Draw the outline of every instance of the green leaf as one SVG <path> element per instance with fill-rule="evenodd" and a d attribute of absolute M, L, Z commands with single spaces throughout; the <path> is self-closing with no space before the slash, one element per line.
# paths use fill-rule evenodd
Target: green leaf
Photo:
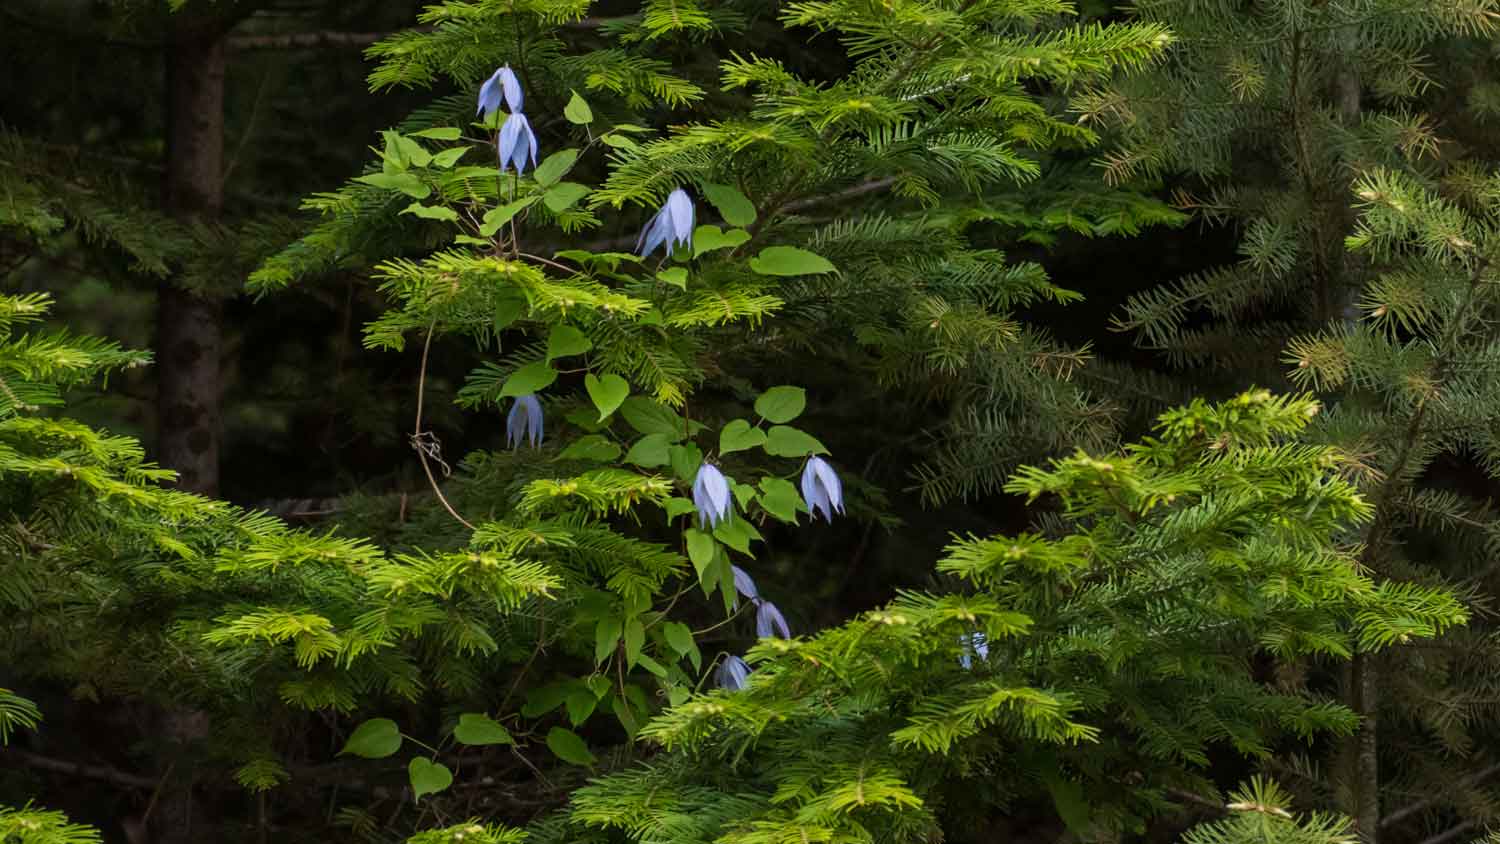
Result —
<path fill-rule="evenodd" d="M 665 667 L 645 653 L 641 653 L 638 657 L 638 664 L 649 672 L 658 677 L 664 679 L 669 675 Z"/>
<path fill-rule="evenodd" d="M 750 235 L 746 230 L 738 228 L 721 231 L 718 226 L 708 224 L 697 227 L 694 232 L 692 241 L 694 252 L 694 258 L 715 250 L 737 247 L 750 240 Z"/>
<path fill-rule="evenodd" d="M 802 457 L 813 454 L 828 454 L 827 450 L 820 441 L 801 430 L 787 426 L 777 425 L 768 430 L 765 451 L 772 456 L 787 457 Z"/>
<path fill-rule="evenodd" d="M 432 155 L 423 145 L 404 135 L 396 135 L 396 144 L 401 150 L 401 154 L 408 160 L 418 166 L 428 166 L 432 161 Z"/>
<path fill-rule="evenodd" d="M 639 149 L 640 144 L 627 136 L 613 133 L 608 133 L 600 136 L 600 140 L 610 147 L 631 150 Z"/>
<path fill-rule="evenodd" d="M 544 361 L 537 361 L 519 368 L 508 377 L 501 389 L 500 396 L 505 397 L 533 394 L 552 384 L 557 379 L 557 372 Z"/>
<path fill-rule="evenodd" d="M 588 186 L 574 182 L 562 182 L 549 189 L 543 197 L 544 202 L 548 208 L 555 213 L 559 213 L 572 206 L 588 194 L 591 190 Z"/>
<path fill-rule="evenodd" d="M 593 764 L 596 760 L 581 737 L 569 730 L 561 727 L 553 727 L 546 736 L 546 743 L 549 749 L 558 757 L 563 760 L 574 764 L 588 766 Z"/>
<path fill-rule="evenodd" d="M 585 683 L 597 698 L 602 700 L 610 691 L 614 687 L 610 678 L 601 674 L 596 674 L 586 678 Z"/>
<path fill-rule="evenodd" d="M 623 637 L 628 668 L 633 668 L 639 661 L 645 638 L 644 628 L 640 620 L 635 617 L 627 620 L 623 630 Z"/>
<path fill-rule="evenodd" d="M 654 468 L 668 465 L 670 461 L 669 452 L 669 442 L 666 436 L 662 434 L 648 434 L 636 442 L 630 449 L 625 458 L 627 462 L 646 468 Z"/>
<path fill-rule="evenodd" d="M 521 714 L 528 718 L 534 718 L 552 711 L 563 704 L 567 696 L 572 690 L 572 682 L 558 682 L 530 690 L 527 694 L 525 703 L 521 709 Z"/>
<path fill-rule="evenodd" d="M 564 109 L 564 116 L 569 122 L 580 125 L 587 124 L 593 120 L 592 110 L 588 104 L 576 91 L 572 91 L 570 99 Z"/>
<path fill-rule="evenodd" d="M 516 321 L 527 311 L 529 304 L 523 295 L 516 291 L 514 295 L 505 296 L 496 303 L 493 324 L 494 329 L 497 333 Z"/>
<path fill-rule="evenodd" d="M 443 169 L 447 169 L 451 168 L 469 151 L 470 147 L 454 147 L 440 152 L 434 155 L 432 160 L 432 164 Z"/>
<path fill-rule="evenodd" d="M 743 419 L 734 419 L 727 423 L 722 430 L 720 436 L 719 451 L 721 455 L 750 449 L 762 446 L 766 440 L 765 432 L 752 426 L 749 422 Z"/>
<path fill-rule="evenodd" d="M 674 411 L 651 399 L 640 396 L 631 396 L 620 405 L 620 413 L 627 423 L 637 431 L 643 434 L 661 434 L 679 440 L 684 434 L 684 424 L 682 418 Z"/>
<path fill-rule="evenodd" d="M 613 618 L 602 619 L 596 626 L 595 635 L 595 655 L 597 664 L 603 664 L 617 647 L 622 631 L 621 619 Z"/>
<path fill-rule="evenodd" d="M 454 127 L 434 127 L 410 133 L 414 137 L 444 141 L 455 141 L 461 138 L 461 129 Z"/>
<path fill-rule="evenodd" d="M 598 702 L 598 698 L 590 688 L 583 687 L 570 694 L 565 701 L 565 706 L 570 723 L 576 727 L 587 721 L 594 711 Z"/>
<path fill-rule="evenodd" d="M 837 268 L 824 258 L 806 250 L 787 246 L 772 246 L 764 249 L 748 263 L 753 272 L 764 275 L 783 276 L 796 276 L 834 272 Z"/>
<path fill-rule="evenodd" d="M 718 552 L 717 544 L 711 535 L 695 528 L 690 528 L 684 532 L 689 557 L 701 581 L 709 569 Z"/>
<path fill-rule="evenodd" d="M 759 502 L 761 507 L 774 517 L 782 521 L 795 524 L 797 520 L 797 513 L 805 510 L 805 505 L 795 485 L 785 479 L 763 476 L 758 484 L 761 491 Z"/>
<path fill-rule="evenodd" d="M 550 330 L 547 348 L 547 358 L 549 362 L 557 358 L 581 354 L 587 351 L 593 347 L 593 343 L 582 331 L 575 327 L 567 325 L 556 325 Z"/>
<path fill-rule="evenodd" d="M 488 211 L 484 215 L 482 224 L 479 230 L 481 234 L 487 237 L 492 237 L 501 227 L 507 223 L 518 213 L 537 201 L 541 197 L 535 196 L 529 196 Z"/>
<path fill-rule="evenodd" d="M 731 186 L 715 184 L 704 184 L 703 191 L 708 200 L 718 210 L 725 221 L 732 225 L 742 227 L 751 225 L 756 220 L 756 210 L 754 204 L 738 190 Z"/>
<path fill-rule="evenodd" d="M 415 800 L 420 800 L 424 795 L 442 792 L 449 788 L 453 781 L 452 772 L 444 765 L 419 756 L 411 760 L 408 767 L 409 777 Z"/>
<path fill-rule="evenodd" d="M 777 386 L 767 390 L 758 397 L 754 406 L 756 413 L 771 423 L 787 423 L 801 415 L 806 406 L 805 389 L 793 386 Z"/>
<path fill-rule="evenodd" d="M 570 170 L 577 160 L 579 154 L 579 150 L 570 148 L 554 153 L 546 158 L 536 169 L 533 174 L 534 179 L 540 186 L 549 186 L 557 182 Z"/>
<path fill-rule="evenodd" d="M 628 702 L 617 696 L 612 698 L 611 705 L 612 710 L 629 737 L 633 740 L 640 727 L 639 719 Z"/>
<path fill-rule="evenodd" d="M 739 483 L 730 478 L 728 481 L 733 495 L 741 510 L 747 509 L 756 496 L 755 489 L 748 485 Z"/>
<path fill-rule="evenodd" d="M 666 641 L 673 651 L 680 655 L 686 655 L 697 647 L 696 642 L 688 626 L 679 622 L 668 622 L 663 627 L 663 634 Z"/>
<path fill-rule="evenodd" d="M 514 739 L 505 727 L 485 714 L 473 713 L 464 713 L 460 715 L 458 723 L 453 732 L 455 740 L 462 744 L 473 746 L 481 746 L 514 743 Z"/>
<path fill-rule="evenodd" d="M 416 175 L 411 173 L 376 173 L 356 177 L 355 181 L 365 183 L 377 187 L 401 192 L 416 199 L 424 199 L 432 193 L 432 189 Z"/>
<path fill-rule="evenodd" d="M 621 453 L 621 448 L 618 444 L 599 434 L 589 434 L 578 439 L 568 445 L 558 456 L 562 459 L 571 459 L 588 460 L 600 462 L 611 462 L 617 459 Z"/>
<path fill-rule="evenodd" d="M 662 271 L 657 274 L 657 278 L 666 283 L 684 290 L 686 289 L 688 277 L 688 272 L 686 268 L 680 267 L 673 267 Z"/>
<path fill-rule="evenodd" d="M 685 483 L 691 484 L 695 480 L 697 472 L 703 461 L 703 452 L 696 444 L 690 442 L 682 445 L 674 445 L 669 451 L 669 459 L 675 475 Z"/>
<path fill-rule="evenodd" d="M 731 548 L 753 558 L 754 556 L 750 549 L 750 541 L 755 540 L 761 540 L 761 536 L 748 519 L 738 517 L 720 523 L 714 530 L 713 536 Z"/>
<path fill-rule="evenodd" d="M 385 718 L 374 718 L 366 721 L 357 726 L 338 755 L 349 754 L 372 759 L 389 757 L 398 751 L 402 742 L 402 737 L 396 724 L 393 720 Z"/>
<path fill-rule="evenodd" d="M 599 411 L 599 421 L 603 421 L 617 409 L 629 394 L 629 384 L 622 376 L 608 373 L 600 378 L 589 372 L 585 377 L 585 388 L 592 402 Z"/>
<path fill-rule="evenodd" d="M 406 214 L 412 214 L 420 218 L 456 222 L 459 218 L 457 212 L 445 206 L 426 206 L 414 201 L 399 213 Z"/>
<path fill-rule="evenodd" d="M 692 513 L 697 509 L 691 500 L 678 496 L 674 496 L 666 501 L 664 507 L 668 517 L 669 522 L 674 519 L 680 516 Z"/>

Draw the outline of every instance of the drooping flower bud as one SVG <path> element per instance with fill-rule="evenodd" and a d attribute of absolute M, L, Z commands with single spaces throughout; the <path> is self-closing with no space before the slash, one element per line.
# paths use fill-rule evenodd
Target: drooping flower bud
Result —
<path fill-rule="evenodd" d="M 539 401 L 533 393 L 516 397 L 507 417 L 507 445 L 512 448 L 518 447 L 522 439 L 527 439 L 534 448 L 543 440 L 543 412 Z"/>

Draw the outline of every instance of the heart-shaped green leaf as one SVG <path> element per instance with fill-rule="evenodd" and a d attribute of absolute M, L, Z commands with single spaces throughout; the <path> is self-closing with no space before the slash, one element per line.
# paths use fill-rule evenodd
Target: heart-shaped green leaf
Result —
<path fill-rule="evenodd" d="M 392 755 L 399 750 L 402 740 L 398 727 L 393 720 L 385 718 L 375 718 L 361 723 L 350 736 L 339 755 L 350 754 L 366 758 L 384 758 Z"/>
<path fill-rule="evenodd" d="M 475 713 L 462 713 L 453 732 L 455 740 L 462 744 L 474 746 L 481 746 L 514 743 L 514 739 L 505 727 L 485 714 Z"/>
<path fill-rule="evenodd" d="M 734 419 L 727 423 L 721 431 L 719 450 L 720 454 L 727 454 L 759 447 L 766 442 L 766 433 L 758 428 L 752 427 L 750 423 L 743 419 Z"/>
<path fill-rule="evenodd" d="M 753 272 L 764 275 L 785 276 L 796 276 L 835 272 L 835 266 L 826 259 L 809 251 L 794 247 L 784 246 L 772 246 L 764 249 L 748 263 Z"/>
<path fill-rule="evenodd" d="M 609 374 L 597 377 L 590 373 L 585 376 L 585 387 L 594 405 L 599 411 L 599 421 L 603 421 L 617 409 L 629 394 L 629 386 L 627 381 L 619 375 Z"/>
<path fill-rule="evenodd" d="M 419 800 L 426 794 L 439 793 L 449 788 L 453 781 L 452 772 L 443 764 L 434 762 L 422 757 L 416 757 L 411 760 L 408 767 L 410 781 L 413 791 L 414 799 Z"/>
<path fill-rule="evenodd" d="M 537 361 L 519 368 L 508 377 L 501 389 L 500 396 L 505 397 L 533 394 L 552 384 L 557 379 L 557 372 L 544 361 Z"/>

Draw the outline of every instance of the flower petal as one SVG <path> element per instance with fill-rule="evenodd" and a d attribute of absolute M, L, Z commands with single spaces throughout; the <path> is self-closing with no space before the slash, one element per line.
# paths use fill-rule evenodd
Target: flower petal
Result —
<path fill-rule="evenodd" d="M 507 416 L 506 430 L 507 436 L 507 446 L 514 449 L 522 437 L 525 420 L 521 413 L 521 404 L 518 398 L 513 404 Z"/>
<path fill-rule="evenodd" d="M 756 622 L 757 635 L 763 639 L 778 634 L 783 638 L 790 639 L 791 635 L 784 617 L 777 607 L 769 601 L 761 600 L 758 605 Z"/>
<path fill-rule="evenodd" d="M 719 687 L 731 691 L 737 691 L 743 688 L 751 671 L 747 663 L 738 656 L 728 655 L 720 665 L 716 673 L 716 681 Z"/>
<path fill-rule="evenodd" d="M 831 522 L 832 506 L 826 490 L 817 474 L 813 462 L 809 462 L 804 468 L 801 480 L 801 488 L 805 502 L 813 519 L 817 519 L 820 509 L 825 520 Z"/>
<path fill-rule="evenodd" d="M 737 566 L 731 565 L 732 574 L 735 587 L 738 593 L 749 599 L 755 599 L 759 597 L 757 588 L 752 578 L 744 570 Z"/>
<path fill-rule="evenodd" d="M 642 233 L 641 239 L 645 242 L 645 249 L 638 249 L 638 253 L 643 257 L 649 256 L 659 246 L 666 241 L 669 224 L 664 210 L 651 219 L 647 227 Z"/>
<path fill-rule="evenodd" d="M 491 77 L 484 82 L 480 89 L 476 114 L 483 114 L 486 118 L 499 108 L 501 97 L 501 70 L 497 70 Z"/>
<path fill-rule="evenodd" d="M 497 147 L 501 171 L 505 172 L 513 158 L 525 120 L 524 116 L 513 112 L 502 125 L 498 136 Z"/>
<path fill-rule="evenodd" d="M 543 411 L 539 401 L 534 395 L 528 395 L 524 397 L 526 401 L 527 426 L 529 438 L 533 447 L 537 447 L 543 439 Z"/>
<path fill-rule="evenodd" d="M 521 111 L 523 102 L 521 86 L 516 75 L 506 64 L 496 71 L 495 78 L 498 79 L 503 91 L 505 101 L 510 111 L 515 112 Z"/>
<path fill-rule="evenodd" d="M 831 466 L 820 457 L 814 456 L 809 462 L 826 493 L 826 497 L 833 509 L 841 513 L 844 511 L 841 481 Z"/>
<path fill-rule="evenodd" d="M 682 188 L 676 188 L 668 197 L 665 208 L 669 213 L 673 228 L 673 236 L 676 241 L 686 244 L 690 243 L 694 220 L 694 209 L 690 198 Z"/>

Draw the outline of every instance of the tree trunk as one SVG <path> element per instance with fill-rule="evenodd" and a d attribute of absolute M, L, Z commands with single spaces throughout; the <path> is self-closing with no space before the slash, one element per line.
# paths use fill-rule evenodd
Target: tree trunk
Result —
<path fill-rule="evenodd" d="M 215 292 L 195 291 L 169 281 L 159 286 L 157 307 L 158 461 L 179 473 L 178 488 L 212 497 L 219 492 L 220 394 L 220 359 L 223 331 L 221 302 Z M 164 203 L 169 213 L 182 221 L 211 220 L 220 216 L 223 204 L 224 84 L 226 68 L 225 21 L 204 20 L 187 12 L 177 15 L 165 57 L 167 124 Z M 157 739 L 162 781 L 158 804 L 149 824 L 153 844 L 187 844 L 216 837 L 195 808 L 196 758 L 211 729 L 207 713 L 191 705 L 169 707 L 162 715 Z"/>
<path fill-rule="evenodd" d="M 179 489 L 211 496 L 218 494 L 220 429 L 219 374 L 223 330 L 221 303 L 211 294 L 203 295 L 166 282 L 159 291 L 157 316 L 158 462 L 179 472 Z M 165 204 L 170 213 L 182 219 L 212 219 L 222 211 L 223 127 L 224 87 L 226 47 L 221 27 L 191 29 L 179 28 L 167 53 L 167 126 Z"/>
<path fill-rule="evenodd" d="M 1378 750 L 1378 675 L 1375 655 L 1363 652 L 1355 652 L 1350 673 L 1349 693 L 1352 708 L 1361 720 L 1356 733 L 1350 739 L 1353 753 L 1352 816 L 1362 844 L 1376 844 L 1380 817 Z"/>

